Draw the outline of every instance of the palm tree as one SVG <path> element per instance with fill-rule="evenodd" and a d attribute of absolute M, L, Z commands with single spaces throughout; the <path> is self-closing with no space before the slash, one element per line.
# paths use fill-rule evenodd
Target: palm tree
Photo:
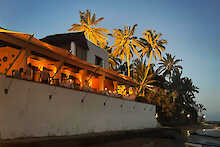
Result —
<path fill-rule="evenodd" d="M 158 69 L 156 71 L 158 74 L 163 73 L 164 78 L 165 77 L 168 75 L 169 75 L 169 79 L 172 77 L 170 76 L 174 74 L 172 73 L 179 71 L 177 70 L 182 69 L 182 66 L 176 64 L 183 60 L 179 59 L 175 59 L 175 56 L 170 55 L 172 54 L 166 53 L 166 57 L 163 57 L 159 63 L 158 62 L 159 66 Z"/>
<path fill-rule="evenodd" d="M 118 70 L 121 63 L 121 60 L 119 58 L 113 57 L 111 53 L 108 54 L 108 55 L 109 69 L 115 71 L 117 71 Z"/>
<path fill-rule="evenodd" d="M 129 26 L 124 26 L 124 28 L 122 29 L 115 29 L 113 30 L 113 34 L 108 34 L 114 38 L 114 43 L 111 48 L 113 48 L 114 49 L 112 54 L 114 58 L 115 57 L 121 57 L 119 58 L 123 61 L 126 55 L 127 66 L 128 70 L 128 76 L 130 76 L 130 66 L 129 68 L 130 63 L 130 59 L 133 55 L 134 52 L 139 58 L 139 54 L 137 49 L 135 48 L 140 46 L 137 40 L 137 37 L 134 36 L 135 29 L 137 25 L 138 24 L 136 24 L 132 26 L 132 28 Z"/>
<path fill-rule="evenodd" d="M 204 111 L 206 111 L 207 110 L 203 104 L 197 104 L 197 108 L 200 114 L 200 116 L 202 116 Z"/>
<path fill-rule="evenodd" d="M 143 38 L 140 38 L 139 44 L 141 44 L 142 53 L 142 57 L 146 56 L 144 55 L 149 56 L 149 58 L 148 67 L 143 80 L 141 83 L 139 90 L 139 92 L 140 92 L 143 86 L 144 82 L 147 77 L 149 70 L 151 62 L 152 57 L 153 55 L 156 61 L 156 59 L 158 55 L 161 60 L 161 51 L 164 51 L 165 49 L 164 44 L 167 44 L 167 41 L 163 39 L 159 39 L 162 34 L 160 33 L 158 34 L 157 35 L 155 29 L 153 32 L 150 28 L 149 30 L 145 30 L 143 33 Z"/>
<path fill-rule="evenodd" d="M 96 27 L 98 23 L 99 23 L 105 18 L 103 17 L 96 19 L 96 15 L 94 12 L 93 16 L 91 16 L 91 12 L 88 10 L 85 11 L 87 12 L 80 11 L 80 24 L 72 24 L 72 27 L 68 30 L 71 31 L 76 31 L 83 32 L 87 39 L 96 45 L 102 48 L 106 46 L 107 44 L 107 35 L 109 32 L 109 30 L 105 28 Z"/>
<path fill-rule="evenodd" d="M 136 59 L 135 61 L 134 59 L 133 67 L 132 72 L 133 70 L 132 78 L 139 83 L 143 81 L 147 68 L 146 64 L 142 59 L 140 60 L 141 59 Z M 157 81 L 155 80 L 156 76 L 153 70 L 153 66 L 155 66 L 151 64 L 151 67 L 150 72 L 149 72 L 147 77 L 144 82 L 143 87 L 147 89 L 148 90 L 153 90 L 151 89 L 155 86 L 154 85 Z M 145 90 L 143 90 L 142 93 L 142 95 L 145 95 Z"/>
<path fill-rule="evenodd" d="M 190 106 L 195 104 L 194 97 L 195 99 L 195 93 L 199 93 L 198 89 L 199 88 L 195 86 L 190 78 L 186 77 L 181 77 L 182 73 L 178 71 L 172 75 L 170 83 L 170 89 L 176 91 L 178 93 L 178 97 L 177 98 L 179 104 L 180 102 L 180 105 L 186 105 Z"/>

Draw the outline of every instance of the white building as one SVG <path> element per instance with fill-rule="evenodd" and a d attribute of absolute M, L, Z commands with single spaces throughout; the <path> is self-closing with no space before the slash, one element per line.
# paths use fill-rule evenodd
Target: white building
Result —
<path fill-rule="evenodd" d="M 68 50 L 74 55 L 83 60 L 88 62 L 89 63 L 100 66 L 104 68 L 108 68 L 109 67 L 108 58 L 108 54 L 104 49 L 100 48 L 91 42 L 86 39 L 83 33 L 84 32 L 74 32 L 76 33 L 57 34 L 48 36 L 44 38 L 40 39 L 40 40 L 48 43 L 52 45 L 60 47 Z"/>

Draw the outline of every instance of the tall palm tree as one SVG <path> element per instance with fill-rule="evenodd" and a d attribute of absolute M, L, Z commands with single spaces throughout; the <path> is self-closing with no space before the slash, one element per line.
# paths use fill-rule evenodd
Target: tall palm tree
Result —
<path fill-rule="evenodd" d="M 176 65 L 181 61 L 183 60 L 179 59 L 175 59 L 175 56 L 170 55 L 172 54 L 166 53 L 166 57 L 163 57 L 159 63 L 158 62 L 159 66 L 158 69 L 156 71 L 158 74 L 163 73 L 163 75 L 165 78 L 168 74 L 170 80 L 171 76 L 172 74 L 173 76 L 173 73 L 178 71 L 178 70 L 182 69 L 182 66 L 180 65 Z"/>
<path fill-rule="evenodd" d="M 108 34 L 114 38 L 114 44 L 110 47 L 114 49 L 112 53 L 113 57 L 121 57 L 119 58 L 123 61 L 126 55 L 126 59 L 128 71 L 128 76 L 130 76 L 130 59 L 133 55 L 134 52 L 139 58 L 139 54 L 137 49 L 135 48 L 140 46 L 137 40 L 137 37 L 134 36 L 135 29 L 137 25 L 138 24 L 136 24 L 131 27 L 129 26 L 124 26 L 124 28 L 122 29 L 114 29 L 112 34 Z"/>
<path fill-rule="evenodd" d="M 105 18 L 103 17 L 96 19 L 96 14 L 91 15 L 91 12 L 88 10 L 85 11 L 87 12 L 80 11 L 80 24 L 72 24 L 72 27 L 68 30 L 71 31 L 76 31 L 83 32 L 87 39 L 96 45 L 102 48 L 106 46 L 107 44 L 107 39 L 108 39 L 107 35 L 109 32 L 109 30 L 105 28 L 95 27 Z"/>
<path fill-rule="evenodd" d="M 142 50 L 142 56 L 149 56 L 149 58 L 148 67 L 143 80 L 141 83 L 139 90 L 139 92 L 140 92 L 143 86 L 144 82 L 147 77 L 150 67 L 152 57 L 153 55 L 156 61 L 157 55 L 161 60 L 161 51 L 163 51 L 165 50 L 165 46 L 163 45 L 167 44 L 167 41 L 163 39 L 160 39 L 161 33 L 158 34 L 157 35 L 155 29 L 153 32 L 152 29 L 148 29 L 150 30 L 145 30 L 143 33 L 144 36 L 141 38 L 140 39 L 139 44 L 142 46 L 140 47 Z"/>

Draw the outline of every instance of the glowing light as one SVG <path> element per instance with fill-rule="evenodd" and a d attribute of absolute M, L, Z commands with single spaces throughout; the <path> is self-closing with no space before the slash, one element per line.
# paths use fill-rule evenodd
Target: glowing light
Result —
<path fill-rule="evenodd" d="M 190 136 L 191 135 L 189 130 L 186 131 L 186 136 Z"/>
<path fill-rule="evenodd" d="M 187 118 L 190 118 L 190 114 L 187 114 Z"/>
<path fill-rule="evenodd" d="M 155 115 L 155 118 L 158 118 L 159 117 L 157 112 Z"/>
<path fill-rule="evenodd" d="M 39 68 L 40 71 L 43 71 L 43 65 L 40 65 Z"/>

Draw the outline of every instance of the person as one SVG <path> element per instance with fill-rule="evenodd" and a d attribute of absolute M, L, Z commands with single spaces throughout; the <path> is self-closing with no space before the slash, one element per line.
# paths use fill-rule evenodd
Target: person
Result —
<path fill-rule="evenodd" d="M 136 91 L 134 87 L 131 87 L 132 93 L 129 97 L 129 99 L 134 100 L 135 100 L 135 99 L 137 95 L 136 96 Z"/>
<path fill-rule="evenodd" d="M 16 78 L 21 79 L 24 77 L 23 68 L 18 69 L 20 70 L 13 70 L 12 73 L 12 77 Z"/>
<path fill-rule="evenodd" d="M 19 74 L 19 70 L 15 69 L 17 70 L 13 70 L 12 72 L 12 76 L 13 78 L 17 78 L 20 79 L 21 77 L 20 72 Z"/>
<path fill-rule="evenodd" d="M 43 70 L 40 74 L 40 78 L 42 83 L 49 84 L 49 80 L 50 76 L 49 72 L 45 69 L 47 68 L 43 68 Z"/>
<path fill-rule="evenodd" d="M 33 72 L 31 63 L 29 63 L 26 70 L 26 79 L 29 80 L 33 80 Z"/>
<path fill-rule="evenodd" d="M 86 79 L 82 88 L 82 90 L 87 91 L 92 91 L 92 90 L 89 85 L 89 81 L 87 80 Z"/>
<path fill-rule="evenodd" d="M 66 87 L 69 88 L 73 88 L 74 86 L 72 78 L 68 78 L 68 80 L 66 82 Z"/>
<path fill-rule="evenodd" d="M 24 70 L 25 69 L 21 68 L 19 70 L 20 79 L 23 79 L 24 77 Z"/>
<path fill-rule="evenodd" d="M 80 89 L 80 81 L 77 77 L 74 81 L 74 88 L 79 89 Z"/>

